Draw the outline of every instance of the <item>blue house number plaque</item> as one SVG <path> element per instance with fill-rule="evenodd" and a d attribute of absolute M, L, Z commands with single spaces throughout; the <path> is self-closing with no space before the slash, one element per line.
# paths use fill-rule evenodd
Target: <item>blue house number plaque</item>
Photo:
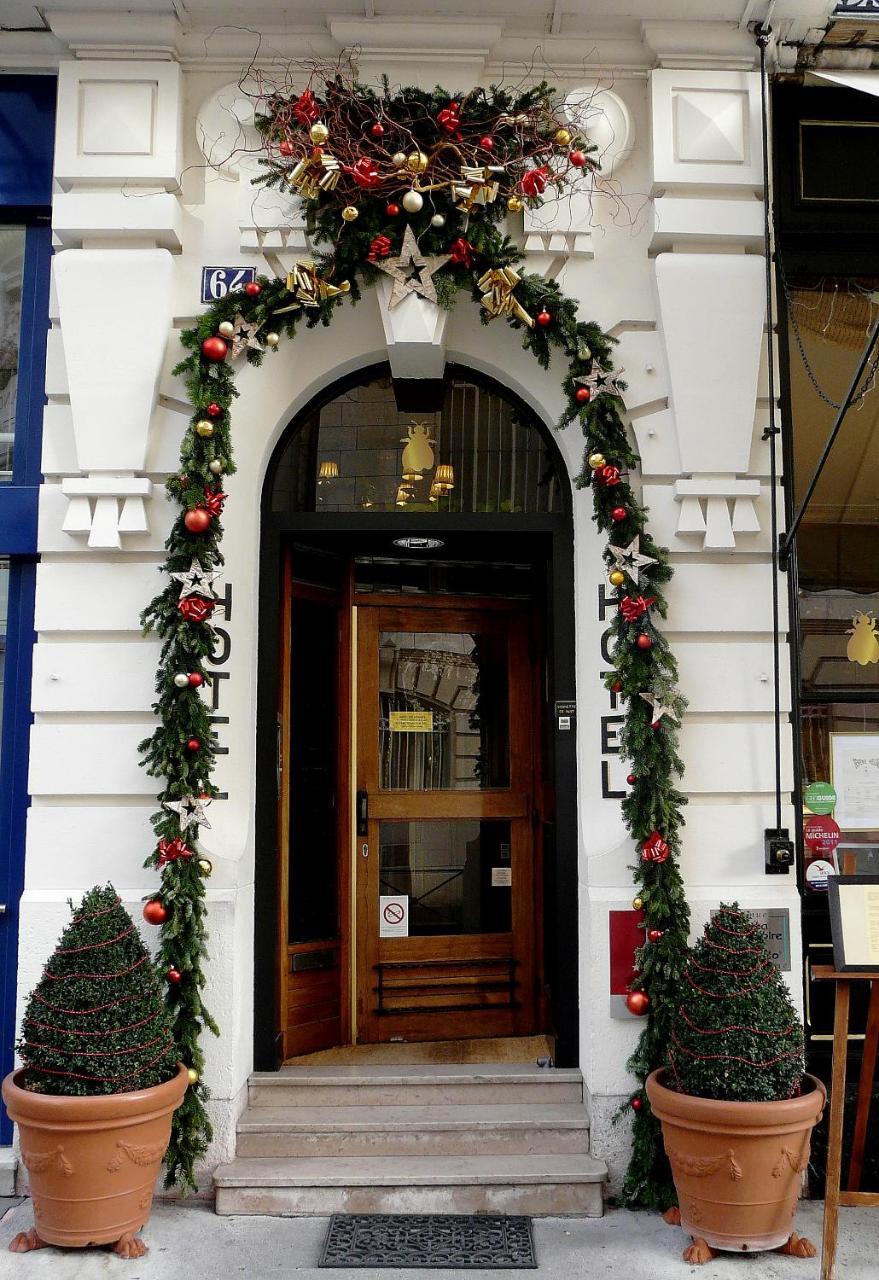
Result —
<path fill-rule="evenodd" d="M 256 267 L 212 266 L 204 266 L 202 270 L 201 303 L 210 303 L 224 297 L 229 293 L 240 289 L 246 284 L 255 280 L 256 274 Z"/>

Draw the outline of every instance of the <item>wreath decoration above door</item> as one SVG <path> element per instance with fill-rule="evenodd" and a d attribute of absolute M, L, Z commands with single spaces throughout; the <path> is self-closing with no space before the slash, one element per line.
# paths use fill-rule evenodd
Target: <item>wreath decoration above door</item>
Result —
<path fill-rule="evenodd" d="M 191 1068 L 192 1085 L 175 1117 L 165 1181 L 195 1187 L 195 1169 L 211 1139 L 200 1037 L 204 1028 L 219 1032 L 202 1000 L 207 952 L 205 881 L 212 867 L 198 846 L 201 827 L 209 827 L 214 748 L 208 707 L 199 692 L 208 682 L 221 555 L 224 479 L 234 471 L 231 429 L 236 360 L 256 365 L 301 327 L 328 326 L 343 299 L 359 300 L 363 287 L 390 280 L 389 307 L 414 294 L 430 305 L 451 307 L 460 291 L 470 291 L 485 324 L 502 317 L 545 370 L 555 353 L 565 362 L 561 382 L 566 402 L 557 427 L 579 421 L 586 443 L 577 488 L 591 487 L 595 523 L 609 537 L 604 556 L 616 612 L 611 625 L 613 664 L 605 682 L 626 708 L 619 744 L 630 769 L 622 812 L 638 853 L 632 870 L 644 932 L 627 1005 L 646 1020 L 629 1065 L 638 1085 L 621 1110 L 633 1117 L 633 1152 L 623 1192 L 628 1204 L 665 1208 L 674 1202 L 673 1183 L 643 1085 L 650 1071 L 665 1064 L 670 1017 L 677 1007 L 688 943 L 689 913 L 678 865 L 684 798 L 679 791 L 678 726 L 686 704 L 676 688 L 677 665 L 656 619 L 667 616 L 664 589 L 672 574 L 667 551 L 655 543 L 629 476 L 639 462 L 623 423 L 625 384 L 612 362 L 613 340 L 595 323 L 578 319 L 578 303 L 551 280 L 519 270 L 524 255 L 503 228 L 504 219 L 530 205 L 589 188 L 599 171 L 593 146 L 561 108 L 561 95 L 544 83 L 514 94 L 496 86 L 462 95 L 411 88 L 374 92 L 338 66 L 313 69 L 307 87 L 296 93 L 265 92 L 257 122 L 263 142 L 261 181 L 297 192 L 303 201 L 315 260 L 299 260 L 285 278 L 261 278 L 212 304 L 180 338 L 187 354 L 174 373 L 184 374 L 193 412 L 167 492 L 179 510 L 166 544 L 165 587 L 145 609 L 142 623 L 162 639 L 154 708 L 159 725 L 141 745 L 144 767 L 163 782 L 153 823 L 158 844 L 145 861 L 162 879 L 144 914 L 160 928 L 158 956 L 181 1059 Z"/>

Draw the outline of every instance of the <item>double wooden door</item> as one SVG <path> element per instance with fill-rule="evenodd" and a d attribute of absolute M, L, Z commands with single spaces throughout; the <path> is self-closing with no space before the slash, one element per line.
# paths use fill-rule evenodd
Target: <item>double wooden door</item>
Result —
<path fill-rule="evenodd" d="M 540 807 L 535 676 L 528 611 L 513 605 L 445 604 L 440 596 L 410 604 L 358 599 L 356 611 L 356 740 L 354 824 L 354 918 L 357 1034 L 360 1041 L 418 1040 L 525 1034 L 538 1029 L 537 971 Z"/>

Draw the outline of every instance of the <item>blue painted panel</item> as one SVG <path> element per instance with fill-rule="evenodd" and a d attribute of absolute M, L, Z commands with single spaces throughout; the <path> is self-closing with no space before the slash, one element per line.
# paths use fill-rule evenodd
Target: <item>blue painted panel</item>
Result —
<path fill-rule="evenodd" d="M 32 721 L 30 702 L 36 565 L 33 560 L 17 559 L 11 562 L 8 601 L 7 636 L 3 687 L 4 699 L 0 753 L 0 902 L 6 905 L 6 911 L 0 915 L 0 1076 L 12 1069 L 15 1032 L 19 903 L 24 883 L 24 857 L 28 794 L 29 727 Z M 0 1145 L 12 1141 L 12 1125 L 0 1104 Z"/>
<path fill-rule="evenodd" d="M 0 492 L 0 555 L 32 555 L 36 550 L 38 486 L 21 486 L 12 484 L 3 486 Z"/>
<path fill-rule="evenodd" d="M 10 75 L 0 77 L 0 204 L 15 206 L 49 206 L 51 202 L 55 120 L 56 80 L 55 76 Z"/>

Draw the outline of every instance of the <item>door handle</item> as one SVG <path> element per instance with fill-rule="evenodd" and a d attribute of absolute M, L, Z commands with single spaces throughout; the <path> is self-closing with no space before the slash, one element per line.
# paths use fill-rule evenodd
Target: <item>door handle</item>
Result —
<path fill-rule="evenodd" d="M 358 790 L 356 796 L 356 833 L 358 837 L 368 837 L 368 793 L 364 790 Z"/>

